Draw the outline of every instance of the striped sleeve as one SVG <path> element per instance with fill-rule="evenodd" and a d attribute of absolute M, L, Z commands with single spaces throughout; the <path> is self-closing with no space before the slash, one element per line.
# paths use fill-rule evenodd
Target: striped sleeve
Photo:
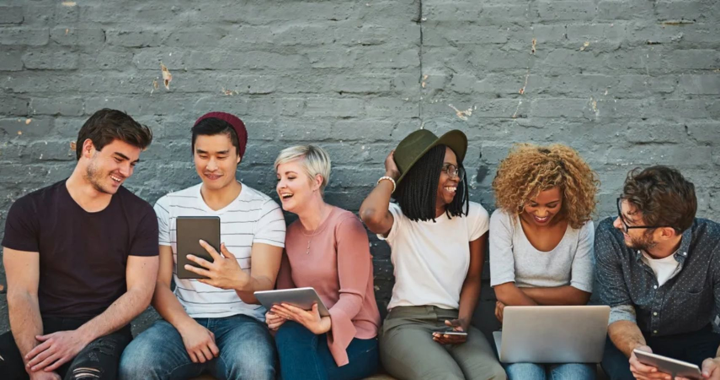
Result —
<path fill-rule="evenodd" d="M 154 210 L 157 217 L 158 225 L 158 230 L 159 232 L 158 237 L 159 245 L 170 246 L 172 240 L 170 234 L 170 222 L 169 203 L 169 199 L 166 195 L 157 201 L 154 207 Z"/>
<path fill-rule="evenodd" d="M 285 239 L 286 227 L 283 213 L 279 205 L 270 199 L 264 202 L 259 214 L 259 218 L 256 223 L 254 232 L 253 243 L 261 243 L 284 248 L 285 244 Z"/>

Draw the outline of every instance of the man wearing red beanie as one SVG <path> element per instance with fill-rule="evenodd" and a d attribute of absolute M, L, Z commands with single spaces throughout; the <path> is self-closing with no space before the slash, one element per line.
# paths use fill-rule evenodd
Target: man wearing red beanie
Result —
<path fill-rule="evenodd" d="M 135 339 L 126 349 L 121 359 L 120 370 L 121 379 L 151 379 L 190 378 L 206 372 L 223 379 L 274 379 L 276 374 L 274 344 L 264 322 L 264 309 L 253 295 L 253 291 L 273 289 L 280 264 L 285 237 L 285 221 L 280 207 L 268 196 L 238 181 L 235 174 L 245 152 L 247 132 L 242 121 L 234 115 L 221 112 L 211 112 L 199 118 L 192 129 L 192 150 L 196 170 L 203 183 L 160 197 L 155 206 L 159 227 L 160 269 L 152 304 L 162 318 Z M 180 279 L 173 271 L 177 258 L 176 218 L 180 216 L 218 216 L 221 222 L 221 248 L 219 253 L 209 245 L 201 243 L 214 259 L 212 263 L 192 255 L 187 256 L 203 269 L 188 266 L 184 268 L 208 279 Z M 173 278 L 176 285 L 174 292 L 169 287 Z"/>

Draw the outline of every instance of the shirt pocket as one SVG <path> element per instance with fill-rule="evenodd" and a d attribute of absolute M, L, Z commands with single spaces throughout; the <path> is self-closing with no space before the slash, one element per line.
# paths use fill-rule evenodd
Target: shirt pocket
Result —
<path fill-rule="evenodd" d="M 691 290 L 687 291 L 678 291 L 673 295 L 675 307 L 674 308 L 679 317 L 683 319 L 687 319 L 689 315 L 696 317 L 705 316 L 709 315 L 713 301 L 711 298 L 711 293 L 709 289 L 703 289 L 696 291 Z"/>

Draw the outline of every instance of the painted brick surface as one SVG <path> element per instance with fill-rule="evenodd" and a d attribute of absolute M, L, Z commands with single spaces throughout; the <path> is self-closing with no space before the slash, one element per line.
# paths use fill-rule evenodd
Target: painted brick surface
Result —
<path fill-rule="evenodd" d="M 494 209 L 490 184 L 498 164 L 513 142 L 567 143 L 580 151 L 602 178 L 598 218 L 610 215 L 626 172 L 635 166 L 662 163 L 679 167 L 697 186 L 701 216 L 720 219 L 720 49 L 720 9 L 714 0 L 684 1 L 608 0 L 559 1 L 549 0 L 496 0 L 474 1 L 424 0 L 228 1 L 201 2 L 182 0 L 115 1 L 81 0 L 72 2 L 7 0 L 0 4 L 0 227 L 11 203 L 23 194 L 67 177 L 75 162 L 70 146 L 84 120 L 100 107 L 119 108 L 153 128 L 156 138 L 127 186 L 148 201 L 198 182 L 191 163 L 188 131 L 195 118 L 211 109 L 240 114 L 248 126 L 250 142 L 238 176 L 248 185 L 272 194 L 275 182 L 271 163 L 284 146 L 314 142 L 329 150 L 335 167 L 327 193 L 328 201 L 355 212 L 382 172 L 384 158 L 403 136 L 420 127 L 439 133 L 458 127 L 471 138 L 467 161 L 472 199 Z M 373 239 L 377 296 L 382 306 L 387 302 L 393 282 L 388 247 Z M 0 294 L 0 331 L 7 330 L 7 306 Z M 161 62 L 174 76 L 167 90 L 162 82 Z M 150 310 L 135 322 L 141 329 L 156 316 Z M 483 300 L 493 299 L 492 291 L 483 290 Z"/>

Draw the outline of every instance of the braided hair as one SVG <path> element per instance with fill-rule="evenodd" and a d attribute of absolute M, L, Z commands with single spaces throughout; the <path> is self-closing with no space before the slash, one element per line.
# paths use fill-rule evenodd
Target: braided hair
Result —
<path fill-rule="evenodd" d="M 413 221 L 426 221 L 431 220 L 435 223 L 435 206 L 437 198 L 437 192 L 440 174 L 444 163 L 446 145 L 438 145 L 427 152 L 416 162 L 397 186 L 393 196 L 399 205 L 404 215 Z M 467 180 L 464 175 L 452 202 L 446 206 L 446 215 L 450 218 L 456 216 L 467 215 L 469 207 L 469 194 Z M 462 163 L 458 163 L 458 167 L 462 167 Z"/>

